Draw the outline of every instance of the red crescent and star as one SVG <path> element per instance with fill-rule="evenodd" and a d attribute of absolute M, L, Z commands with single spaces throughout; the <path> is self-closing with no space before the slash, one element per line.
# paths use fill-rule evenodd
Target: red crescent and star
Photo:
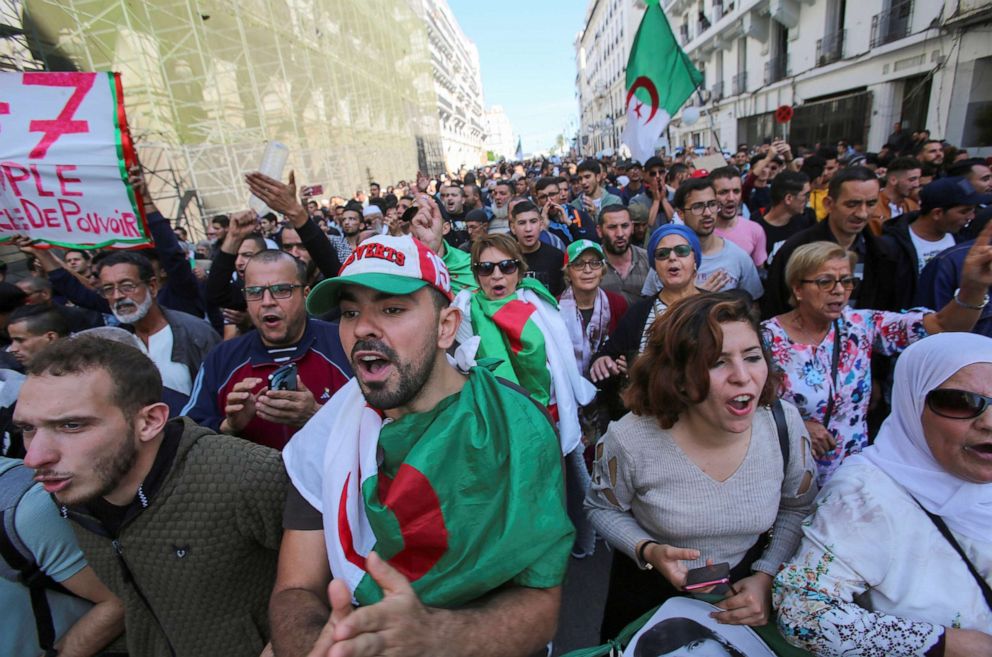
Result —
<path fill-rule="evenodd" d="M 634 111 L 638 118 L 642 118 L 643 103 L 638 99 L 634 95 L 637 89 L 642 88 L 648 92 L 651 102 L 650 113 L 645 123 L 649 123 L 656 115 L 659 104 L 659 96 L 658 91 L 654 83 L 647 76 L 638 76 L 628 90 L 626 101 L 626 106 L 629 110 L 632 98 L 635 102 Z"/>

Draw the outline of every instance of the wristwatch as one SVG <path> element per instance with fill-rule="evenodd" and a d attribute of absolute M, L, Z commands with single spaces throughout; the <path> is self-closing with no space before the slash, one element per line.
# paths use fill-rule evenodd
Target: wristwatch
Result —
<path fill-rule="evenodd" d="M 967 303 L 961 300 L 959 296 L 960 288 L 955 290 L 953 298 L 958 305 L 965 308 L 973 310 L 982 310 L 990 303 L 990 297 L 988 293 L 985 294 L 981 305 L 975 305 Z"/>

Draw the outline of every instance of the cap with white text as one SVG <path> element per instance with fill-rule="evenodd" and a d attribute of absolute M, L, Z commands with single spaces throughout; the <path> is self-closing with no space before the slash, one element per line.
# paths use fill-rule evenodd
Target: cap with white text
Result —
<path fill-rule="evenodd" d="M 306 303 L 308 312 L 313 315 L 323 315 L 338 306 L 342 288 L 347 285 L 357 285 L 393 295 L 409 295 L 426 286 L 430 286 L 442 293 L 449 300 L 453 299 L 450 284 L 450 275 L 443 261 L 423 243 L 408 235 L 400 236 L 381 235 L 372 237 L 358 245 L 343 264 L 337 277 L 325 280 L 316 285 L 310 293 Z"/>

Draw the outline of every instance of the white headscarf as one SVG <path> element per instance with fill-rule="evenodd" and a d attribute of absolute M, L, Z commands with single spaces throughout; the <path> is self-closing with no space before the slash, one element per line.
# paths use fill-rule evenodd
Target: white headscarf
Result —
<path fill-rule="evenodd" d="M 895 371 L 891 413 L 884 422 L 874 444 L 863 451 L 860 457 L 869 461 L 882 470 L 910 492 L 928 511 L 943 518 L 950 529 L 959 534 L 980 541 L 992 541 L 992 484 L 976 484 L 961 479 L 947 472 L 934 458 L 925 439 L 921 419 L 927 393 L 939 386 L 963 367 L 977 363 L 992 363 L 992 339 L 969 333 L 942 333 L 924 339 L 906 349 L 899 358 Z"/>

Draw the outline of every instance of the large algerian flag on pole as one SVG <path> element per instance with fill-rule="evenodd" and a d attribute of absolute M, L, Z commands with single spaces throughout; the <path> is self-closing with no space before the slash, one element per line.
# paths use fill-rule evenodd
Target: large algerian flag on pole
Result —
<path fill-rule="evenodd" d="M 633 158 L 641 162 L 654 155 L 654 147 L 672 117 L 704 80 L 704 76 L 693 65 L 678 43 L 658 0 L 646 0 L 647 7 L 633 43 L 626 70 L 626 102 L 627 118 L 622 140 L 630 149 Z"/>

